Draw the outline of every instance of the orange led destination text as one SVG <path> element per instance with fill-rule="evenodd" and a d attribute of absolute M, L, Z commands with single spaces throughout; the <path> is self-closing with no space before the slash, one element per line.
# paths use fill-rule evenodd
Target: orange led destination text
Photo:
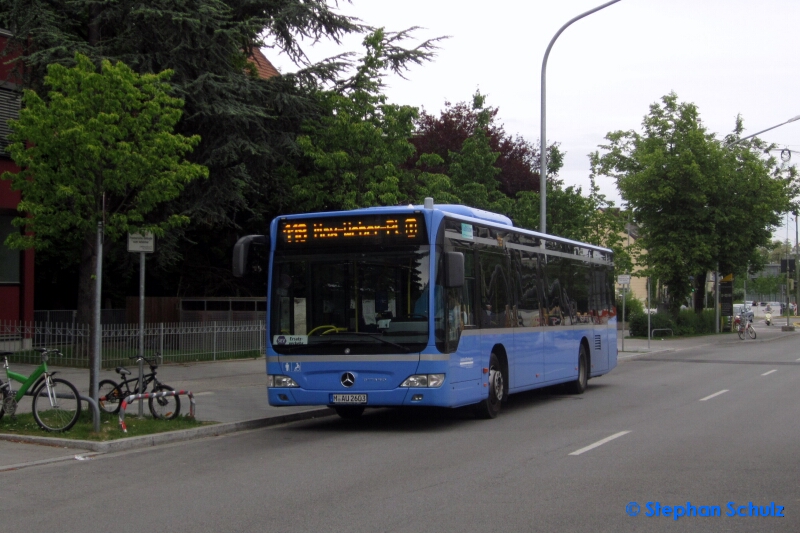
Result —
<path fill-rule="evenodd" d="M 388 219 L 381 223 L 371 224 L 361 222 L 343 221 L 334 224 L 323 222 L 314 222 L 311 231 L 311 239 L 332 239 L 339 238 L 352 239 L 365 238 L 383 235 L 405 236 L 412 239 L 417 237 L 419 229 L 418 220 L 414 218 L 404 219 L 402 230 L 398 219 Z M 309 238 L 309 228 L 307 223 L 298 222 L 296 223 L 288 223 L 283 226 L 282 231 L 287 243 L 306 243 Z"/>

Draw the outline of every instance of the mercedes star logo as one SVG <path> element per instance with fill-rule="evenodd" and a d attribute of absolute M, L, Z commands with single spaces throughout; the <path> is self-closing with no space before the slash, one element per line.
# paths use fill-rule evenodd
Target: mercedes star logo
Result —
<path fill-rule="evenodd" d="M 343 374 L 341 378 L 341 382 L 344 387 L 348 387 L 348 388 L 353 386 L 355 382 L 355 377 L 352 373 L 348 372 L 347 372 Z"/>

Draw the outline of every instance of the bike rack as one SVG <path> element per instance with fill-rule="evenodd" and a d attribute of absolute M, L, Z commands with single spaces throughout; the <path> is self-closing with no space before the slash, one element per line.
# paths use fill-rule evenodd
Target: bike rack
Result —
<path fill-rule="evenodd" d="M 87 402 L 92 408 L 93 414 L 93 425 L 95 433 L 99 433 L 100 429 L 100 413 L 99 409 L 98 404 L 95 400 L 89 397 L 79 394 L 79 398 L 83 401 Z"/>
<path fill-rule="evenodd" d="M 651 337 L 652 337 L 655 331 L 669 331 L 672 337 L 673 335 L 674 337 L 674 333 L 672 329 L 670 328 L 656 328 L 652 330 L 651 331 Z"/>
<path fill-rule="evenodd" d="M 164 397 L 185 395 L 189 397 L 190 401 L 190 412 L 189 416 L 193 418 L 195 417 L 195 401 L 191 391 L 165 391 L 154 393 L 132 394 L 123 399 L 119 414 L 119 423 L 123 432 L 127 433 L 127 429 L 124 420 L 126 409 L 133 401 L 141 399 L 159 398 Z"/>

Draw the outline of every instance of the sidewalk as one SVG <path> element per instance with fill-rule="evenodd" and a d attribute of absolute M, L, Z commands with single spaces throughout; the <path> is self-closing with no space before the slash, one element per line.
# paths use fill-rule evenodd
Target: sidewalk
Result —
<path fill-rule="evenodd" d="M 705 345 L 746 342 L 751 340 L 741 341 L 735 333 L 717 335 L 713 334 L 690 337 L 680 337 L 672 338 L 668 336 L 664 338 L 650 339 L 648 348 L 648 339 L 625 337 L 624 342 L 624 352 L 622 348 L 622 331 L 619 331 L 617 340 L 618 358 L 620 362 L 640 356 L 698 348 Z M 756 342 L 770 342 L 787 336 L 800 335 L 800 329 L 795 332 L 783 332 L 780 326 L 762 327 L 756 326 L 757 338 Z M 628 335 L 628 329 L 623 332 Z"/>

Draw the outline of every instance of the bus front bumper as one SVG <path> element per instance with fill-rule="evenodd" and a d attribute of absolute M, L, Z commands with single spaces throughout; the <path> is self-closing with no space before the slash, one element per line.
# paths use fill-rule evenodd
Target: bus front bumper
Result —
<path fill-rule="evenodd" d="M 336 391 L 311 391 L 300 388 L 268 388 L 269 405 L 274 406 L 320 405 L 333 406 L 342 405 L 372 407 L 408 406 L 452 406 L 454 402 L 453 391 L 448 387 L 444 386 L 437 388 L 400 388 L 392 390 Z M 334 403 L 334 396 L 339 395 L 362 395 L 366 395 L 366 403 Z"/>

